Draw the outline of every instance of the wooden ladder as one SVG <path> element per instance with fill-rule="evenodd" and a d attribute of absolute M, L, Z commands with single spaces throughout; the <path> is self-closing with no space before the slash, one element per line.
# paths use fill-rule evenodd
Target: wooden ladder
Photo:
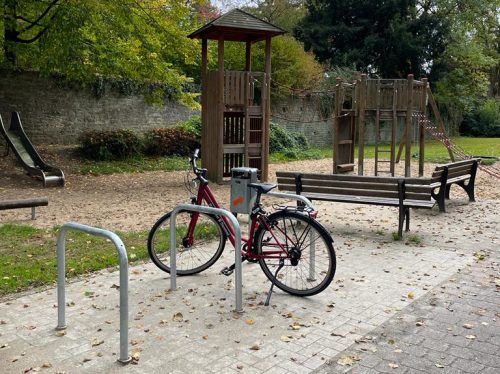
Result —
<path fill-rule="evenodd" d="M 395 145 L 397 118 L 397 88 L 392 85 L 393 91 L 392 109 L 380 109 L 380 95 L 382 87 L 379 79 L 377 86 L 377 106 L 375 122 L 375 176 L 377 176 L 381 173 L 387 173 L 394 177 L 395 171 Z M 390 149 L 380 149 L 380 143 L 381 139 L 380 130 L 380 120 L 391 124 L 391 134 Z M 389 169 L 385 168 L 380 169 L 382 165 L 386 165 L 389 164 Z M 389 159 L 380 156 L 389 154 Z"/>

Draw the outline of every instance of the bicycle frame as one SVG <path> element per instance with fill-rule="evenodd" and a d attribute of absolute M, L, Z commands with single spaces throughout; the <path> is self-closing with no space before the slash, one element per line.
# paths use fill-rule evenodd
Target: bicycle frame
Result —
<path fill-rule="evenodd" d="M 288 256 L 288 249 L 279 241 L 269 223 L 263 214 L 251 214 L 251 221 L 249 237 L 242 237 L 242 240 L 246 245 L 247 250 L 241 249 L 243 256 L 254 260 L 258 260 L 262 258 L 273 259 L 279 259 Z M 256 231 L 261 225 L 264 225 L 275 241 L 276 245 L 280 248 L 275 251 L 268 251 L 264 254 L 257 254 L 252 252 L 253 240 Z M 202 205 L 204 201 L 208 206 L 216 208 L 221 208 L 216 198 L 209 187 L 207 182 L 201 181 L 196 198 L 196 205 Z M 226 217 L 217 215 L 216 219 L 223 229 L 225 234 L 234 247 L 235 244 L 235 234 L 232 226 Z M 191 245 L 193 241 L 195 227 L 200 213 L 193 213 L 188 229 L 187 236 L 187 244 Z M 278 228 L 281 233 L 285 235 L 286 240 L 293 241 L 282 230 Z"/>

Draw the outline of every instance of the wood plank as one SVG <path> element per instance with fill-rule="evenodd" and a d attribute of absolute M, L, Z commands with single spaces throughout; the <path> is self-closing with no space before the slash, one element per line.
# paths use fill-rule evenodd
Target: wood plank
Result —
<path fill-rule="evenodd" d="M 302 186 L 302 191 L 305 193 L 314 192 L 312 193 L 331 194 L 347 195 L 360 196 L 371 197 L 394 198 L 398 198 L 398 193 L 392 191 L 370 190 L 363 190 L 359 189 L 346 191 L 346 190 L 342 188 L 328 187 L 322 187 Z"/>
<path fill-rule="evenodd" d="M 26 208 L 40 206 L 47 206 L 48 204 L 48 198 L 44 197 L 42 198 L 36 198 L 17 200 L 10 200 L 0 201 L 0 210 L 14 209 L 21 208 Z"/>
<path fill-rule="evenodd" d="M 397 177 L 390 177 L 368 176 L 348 175 L 330 174 L 312 173 L 290 172 L 276 172 L 277 176 L 294 178 L 296 174 L 297 175 L 302 175 L 302 178 L 312 179 L 319 180 L 328 180 L 351 181 L 367 182 L 378 183 L 395 183 L 397 186 L 398 180 L 405 178 Z"/>
<path fill-rule="evenodd" d="M 455 167 L 457 167 L 465 165 L 471 165 L 475 162 L 473 161 L 478 161 L 478 162 L 482 159 L 478 158 L 473 158 L 475 159 L 470 159 L 454 162 L 445 164 L 441 164 L 436 166 L 435 170 L 442 170 L 446 167 L 450 168 Z"/>

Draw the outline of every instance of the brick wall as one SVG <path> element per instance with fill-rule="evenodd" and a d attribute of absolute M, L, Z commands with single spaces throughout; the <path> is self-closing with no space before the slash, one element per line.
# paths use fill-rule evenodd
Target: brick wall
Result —
<path fill-rule="evenodd" d="M 83 131 L 125 128 L 141 131 L 157 127 L 169 127 L 198 113 L 179 104 L 167 101 L 163 107 L 156 107 L 148 105 L 141 96 L 122 96 L 107 89 L 105 96 L 99 99 L 95 98 L 91 92 L 83 90 L 75 90 L 58 86 L 54 81 L 41 78 L 36 73 L 16 73 L 0 71 L 0 113 L 6 126 L 10 123 L 10 111 L 19 111 L 25 131 L 34 143 L 57 144 L 76 144 L 78 137 Z"/>

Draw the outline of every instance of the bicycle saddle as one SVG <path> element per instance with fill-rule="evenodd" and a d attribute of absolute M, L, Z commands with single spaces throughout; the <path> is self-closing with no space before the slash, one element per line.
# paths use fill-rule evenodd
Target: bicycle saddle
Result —
<path fill-rule="evenodd" d="M 276 184 L 260 183 L 249 183 L 248 186 L 249 187 L 256 189 L 258 192 L 263 193 L 265 194 L 273 189 L 277 186 Z"/>

